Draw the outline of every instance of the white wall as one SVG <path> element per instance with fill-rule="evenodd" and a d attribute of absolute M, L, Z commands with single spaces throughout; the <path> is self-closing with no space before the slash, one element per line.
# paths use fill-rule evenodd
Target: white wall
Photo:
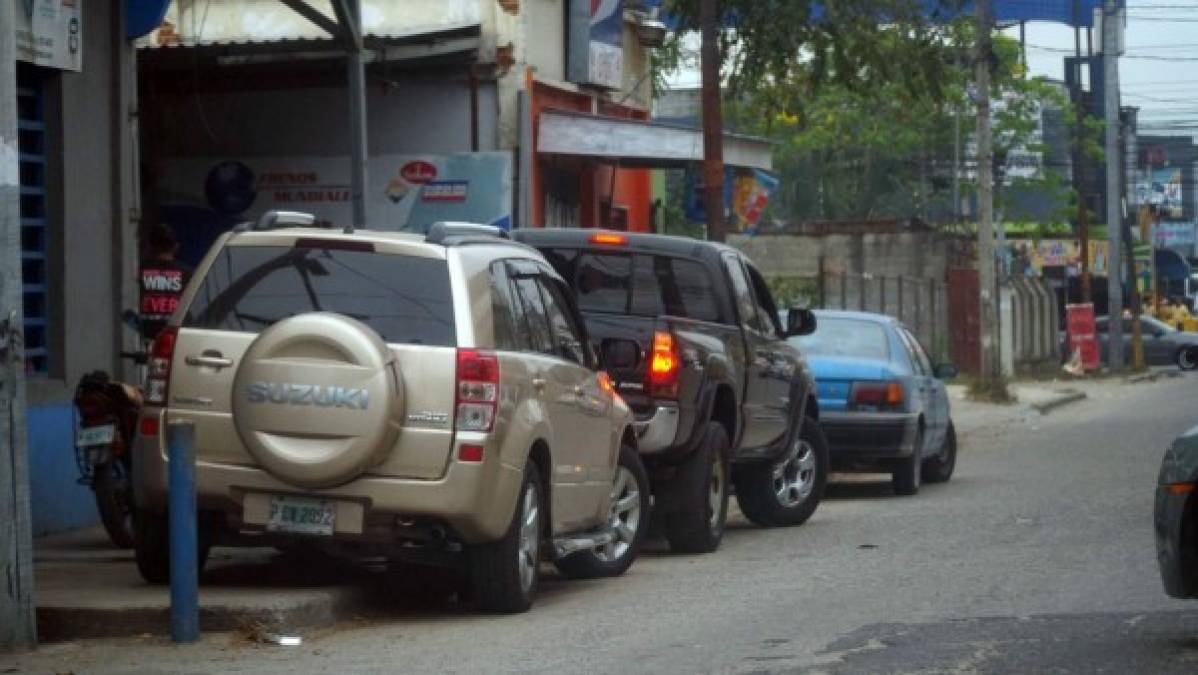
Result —
<path fill-rule="evenodd" d="M 538 76 L 557 81 L 566 81 L 565 55 L 566 41 L 566 11 L 564 7 L 565 0 L 522 0 L 521 13 L 523 21 L 523 30 L 522 51 L 523 61 L 534 68 Z"/>

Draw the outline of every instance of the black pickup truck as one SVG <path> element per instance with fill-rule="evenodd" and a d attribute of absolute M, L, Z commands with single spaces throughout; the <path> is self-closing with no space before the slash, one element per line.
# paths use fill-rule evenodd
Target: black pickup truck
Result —
<path fill-rule="evenodd" d="M 514 238 L 540 250 L 575 291 L 588 333 L 614 382 L 637 416 L 639 447 L 651 476 L 657 521 L 675 552 L 707 552 L 717 549 L 723 533 L 730 491 L 733 486 L 742 511 L 751 521 L 764 526 L 800 525 L 809 518 L 822 498 L 828 471 L 828 449 L 819 425 L 814 384 L 801 353 L 785 338 L 813 331 L 816 318 L 808 310 L 790 309 L 785 328 L 763 277 L 741 253 L 727 246 L 685 238 L 591 230 L 518 230 Z"/>

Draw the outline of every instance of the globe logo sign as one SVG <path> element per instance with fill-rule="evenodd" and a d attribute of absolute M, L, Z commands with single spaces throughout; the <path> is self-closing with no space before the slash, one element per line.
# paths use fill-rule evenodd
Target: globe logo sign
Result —
<path fill-rule="evenodd" d="M 220 214 L 233 216 L 243 213 L 253 205 L 257 195 L 254 173 L 249 167 L 239 161 L 226 161 L 215 166 L 209 171 L 205 181 L 205 196 L 209 205 Z"/>

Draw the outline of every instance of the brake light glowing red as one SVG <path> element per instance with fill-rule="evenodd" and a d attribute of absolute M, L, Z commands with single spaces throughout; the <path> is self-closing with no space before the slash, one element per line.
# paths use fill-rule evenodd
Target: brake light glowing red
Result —
<path fill-rule="evenodd" d="M 489 432 L 493 429 L 497 410 L 499 387 L 499 370 L 498 359 L 496 354 L 474 350 L 460 349 L 457 356 L 456 401 L 456 428 L 461 431 Z"/>
<path fill-rule="evenodd" d="M 626 246 L 628 243 L 628 236 L 614 233 L 596 233 L 589 237 L 590 243 L 598 245 L 615 246 Z"/>
<path fill-rule="evenodd" d="M 146 383 L 146 402 L 153 405 L 166 405 L 172 362 L 178 335 L 178 329 L 174 327 L 167 327 L 162 329 L 153 344 L 148 362 L 148 369 Z"/>
<path fill-rule="evenodd" d="M 651 396 L 665 398 L 677 398 L 679 389 L 680 361 L 674 336 L 668 332 L 658 331 L 654 335 L 649 364 L 648 377 Z"/>

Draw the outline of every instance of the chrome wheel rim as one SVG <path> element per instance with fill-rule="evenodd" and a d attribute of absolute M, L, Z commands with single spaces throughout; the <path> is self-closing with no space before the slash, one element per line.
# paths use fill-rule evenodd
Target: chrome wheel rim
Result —
<path fill-rule="evenodd" d="M 724 473 L 724 464 L 719 458 L 715 458 L 712 469 L 711 480 L 709 486 L 709 525 L 713 532 L 720 527 L 721 517 L 721 510 L 726 484 Z"/>
<path fill-rule="evenodd" d="M 642 508 L 640 491 L 634 475 L 625 466 L 618 466 L 611 494 L 611 504 L 608 523 L 614 537 L 612 541 L 596 549 L 596 555 L 601 561 L 608 562 L 618 560 L 628 553 L 634 543 L 641 519 Z"/>
<path fill-rule="evenodd" d="M 790 450 L 775 466 L 773 472 L 773 486 L 777 500 L 783 507 L 792 508 L 802 503 L 812 492 L 815 484 L 816 462 L 814 449 L 808 442 L 800 438 L 792 446 Z"/>
<path fill-rule="evenodd" d="M 522 501 L 520 535 L 518 551 L 518 563 L 521 585 L 522 589 L 526 591 L 531 588 L 536 577 L 539 558 L 540 533 L 539 518 L 539 502 L 537 490 L 535 484 L 529 483 L 525 489 Z"/>

